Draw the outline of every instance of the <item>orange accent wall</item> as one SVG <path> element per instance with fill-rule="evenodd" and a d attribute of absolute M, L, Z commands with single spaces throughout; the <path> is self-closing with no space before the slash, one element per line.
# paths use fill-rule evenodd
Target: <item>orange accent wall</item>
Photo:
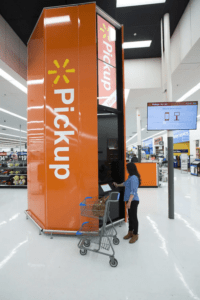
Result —
<path fill-rule="evenodd" d="M 158 186 L 157 177 L 157 163 L 135 163 L 137 167 L 139 173 L 141 177 L 141 187 L 156 187 Z M 128 173 L 126 169 L 126 178 L 128 178 Z"/>
<path fill-rule="evenodd" d="M 47 229 L 77 231 L 80 226 L 80 212 L 79 203 L 87 196 L 98 196 L 98 157 L 97 124 L 97 104 L 96 43 L 96 4 L 88 4 L 87 5 L 73 6 L 49 9 L 44 10 L 28 44 L 28 175 L 28 211 L 41 227 Z M 62 22 L 56 22 L 56 18 L 68 16 L 66 20 Z M 56 168 L 60 168 L 64 167 L 56 173 Z M 64 180 L 57 177 L 63 177 L 67 176 Z M 34 83 L 34 79 L 41 81 Z"/>

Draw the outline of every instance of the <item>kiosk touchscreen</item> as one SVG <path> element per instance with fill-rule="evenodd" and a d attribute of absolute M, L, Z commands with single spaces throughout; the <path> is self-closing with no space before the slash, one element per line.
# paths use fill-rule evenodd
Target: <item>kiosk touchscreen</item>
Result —
<path fill-rule="evenodd" d="M 198 102 L 196 101 L 191 101 L 189 102 L 166 102 L 148 103 L 147 105 L 148 123 L 147 130 L 196 130 L 197 126 L 197 122 Z"/>

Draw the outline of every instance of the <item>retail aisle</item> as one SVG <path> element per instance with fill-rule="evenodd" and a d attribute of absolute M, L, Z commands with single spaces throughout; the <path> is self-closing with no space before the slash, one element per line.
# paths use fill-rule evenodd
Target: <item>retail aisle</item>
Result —
<path fill-rule="evenodd" d="M 52 240 L 46 235 L 39 236 L 37 229 L 30 220 L 26 220 L 24 211 L 27 207 L 27 190 L 1 189 L 0 194 L 0 234 L 1 238 L 0 255 L 0 300 L 62 300 L 95 299 L 127 300 L 131 299 L 142 300 L 167 300 L 172 299 L 177 300 L 200 299 L 200 217 L 200 179 L 186 174 L 181 174 L 180 170 L 175 170 L 176 220 L 169 220 L 167 216 L 167 186 L 157 189 L 139 189 L 140 198 L 139 213 L 140 226 L 139 231 L 140 237 L 137 243 L 132 245 L 121 239 L 127 232 L 126 224 L 117 228 L 121 241 L 119 245 L 115 246 L 116 254 L 119 264 L 117 268 L 111 268 L 107 257 L 93 253 L 89 253 L 85 256 L 81 256 L 77 247 L 78 240 L 74 237 L 65 237 L 57 236 Z"/>

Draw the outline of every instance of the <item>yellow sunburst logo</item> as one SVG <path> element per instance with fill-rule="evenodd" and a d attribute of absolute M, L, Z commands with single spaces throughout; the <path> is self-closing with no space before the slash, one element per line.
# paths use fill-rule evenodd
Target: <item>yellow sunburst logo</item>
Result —
<path fill-rule="evenodd" d="M 49 70 L 48 73 L 50 75 L 54 74 L 58 74 L 58 70 Z M 71 69 L 66 69 L 65 72 L 68 73 L 75 73 L 75 69 L 73 68 Z M 65 74 L 62 76 L 64 80 L 67 84 L 70 82 L 67 76 Z M 59 75 L 57 75 L 54 81 L 54 84 L 57 84 L 58 83 L 61 76 Z M 57 68 L 58 69 L 60 69 L 60 66 L 57 60 L 54 60 L 53 62 L 54 64 Z M 69 62 L 69 59 L 66 59 L 63 65 L 64 70 L 65 69 Z"/>
<path fill-rule="evenodd" d="M 103 38 L 106 38 L 107 36 L 109 42 L 109 27 L 108 30 L 106 26 L 103 22 L 103 29 L 101 26 L 100 30 L 105 34 L 103 34 Z M 108 32 L 108 33 L 107 34 L 107 32 Z"/>

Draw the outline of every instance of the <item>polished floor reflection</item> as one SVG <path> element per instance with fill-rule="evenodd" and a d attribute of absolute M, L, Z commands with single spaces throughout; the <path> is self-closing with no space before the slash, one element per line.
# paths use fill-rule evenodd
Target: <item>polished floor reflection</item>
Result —
<path fill-rule="evenodd" d="M 36 227 L 30 220 L 26 220 L 24 212 L 27 206 L 27 191 L 16 189 L 1 189 L 0 194 L 0 235 L 1 239 L 0 256 L 0 300 L 49 300 L 106 299 L 127 300 L 131 299 L 142 300 L 167 300 L 172 299 L 177 300 L 200 299 L 200 195 L 200 179 L 187 174 L 181 174 L 180 170 L 175 170 L 175 220 L 168 220 L 167 202 L 167 185 L 163 184 L 162 188 L 154 189 L 139 189 L 140 198 L 139 213 L 139 240 L 131 246 L 127 241 L 122 240 L 123 235 L 127 232 L 127 224 L 117 228 L 121 241 L 119 245 L 115 246 L 116 254 L 119 263 L 117 268 L 110 268 L 108 257 L 89 252 L 86 256 L 81 256 L 77 247 L 77 238 L 57 236 L 52 239 L 45 235 L 39 235 Z"/>

